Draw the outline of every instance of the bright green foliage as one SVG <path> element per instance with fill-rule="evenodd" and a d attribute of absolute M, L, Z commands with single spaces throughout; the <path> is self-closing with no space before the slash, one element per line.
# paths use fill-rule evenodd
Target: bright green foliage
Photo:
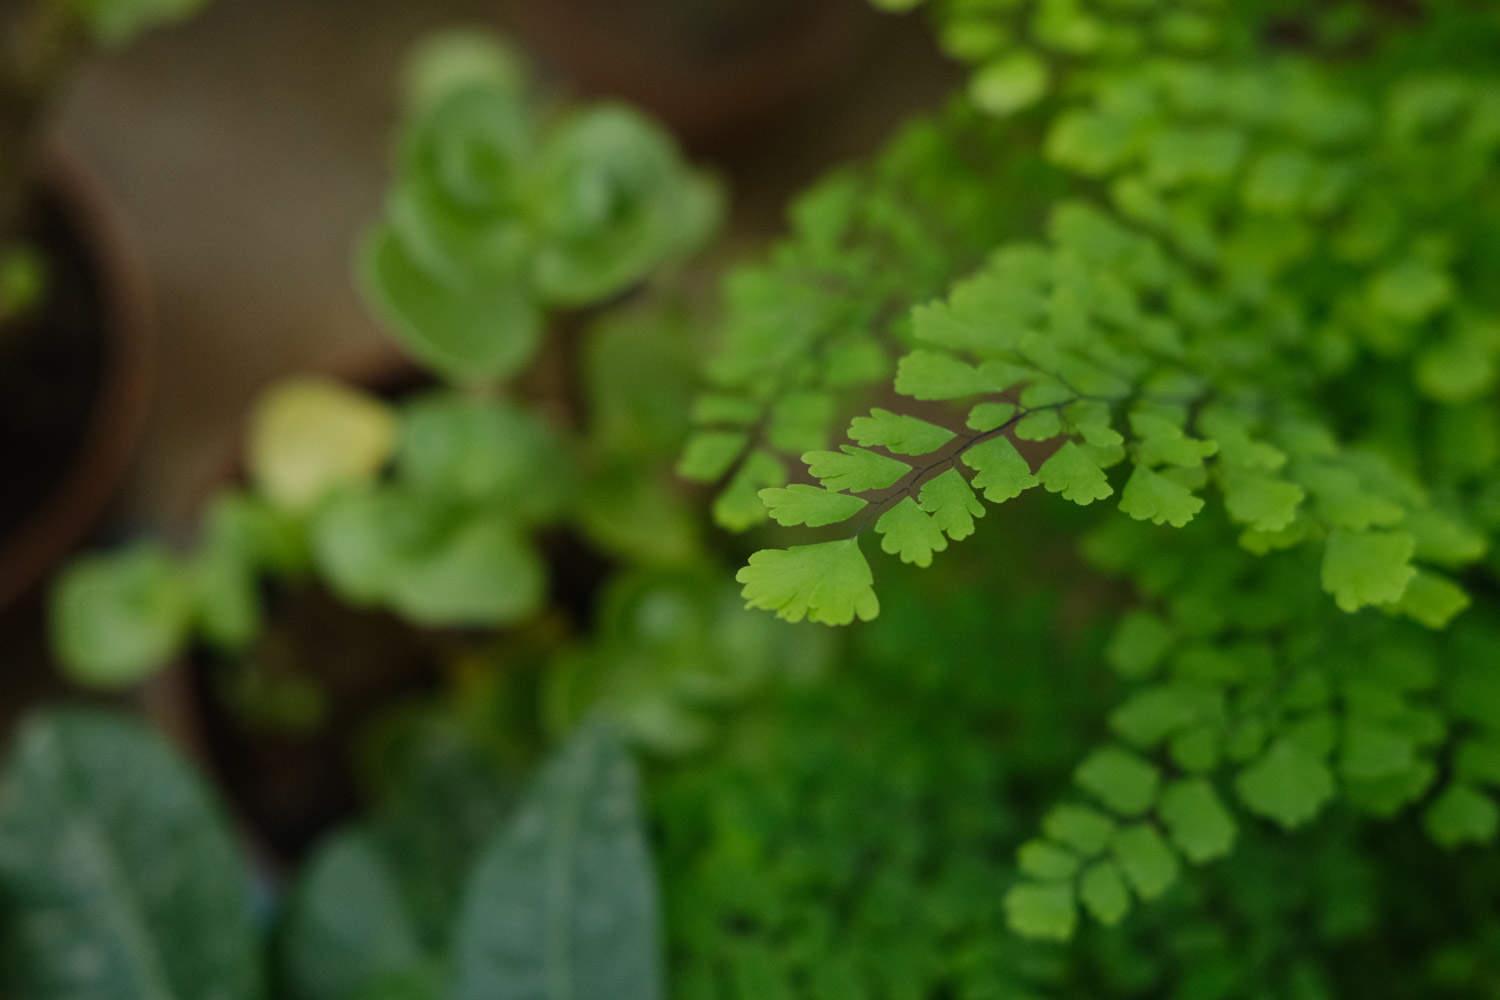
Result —
<path fill-rule="evenodd" d="M 746 600 L 752 608 L 773 611 L 786 621 L 797 622 L 805 619 L 831 625 L 848 624 L 857 617 L 862 620 L 874 619 L 879 609 L 868 564 L 856 540 L 851 539 L 756 553 L 738 575 Z"/>
<path fill-rule="evenodd" d="M 948 443 L 954 436 L 953 432 L 918 418 L 898 415 L 877 407 L 866 417 L 855 418 L 850 424 L 850 438 L 859 444 L 868 447 L 883 447 L 897 455 L 925 455 Z"/>
<path fill-rule="evenodd" d="M 931 564 L 933 553 L 947 549 L 947 539 L 934 518 L 923 510 L 910 496 L 903 498 L 883 514 L 876 523 L 875 531 L 882 536 L 882 547 L 885 552 L 899 555 L 901 561 L 925 567 Z"/>
<path fill-rule="evenodd" d="M 1400 599 L 1416 572 L 1409 564 L 1414 551 L 1414 542 L 1408 533 L 1379 531 L 1357 532 L 1339 530 L 1330 537 L 1323 561 L 1322 574 L 1324 588 L 1334 595 L 1341 609 L 1352 611 L 1369 604 L 1390 604 Z"/>
<path fill-rule="evenodd" d="M 1044 96 L 1048 86 L 1048 69 L 1042 61 L 1027 53 L 1018 53 L 997 60 L 986 65 L 976 75 L 972 84 L 972 98 L 977 107 L 991 113 L 1003 115 L 1021 110 L 1035 103 Z"/>
<path fill-rule="evenodd" d="M 536 291 L 546 300 L 571 306 L 601 299 L 642 279 L 661 262 L 692 250 L 715 228 L 718 212 L 718 192 L 708 180 L 686 171 L 670 138 L 637 113 L 620 105 L 583 110 L 560 122 L 541 149 L 536 183 L 538 227 L 531 264 Z"/>
<path fill-rule="evenodd" d="M 1227 855 L 1232 850 L 1237 827 L 1213 787 L 1202 779 L 1184 779 L 1169 785 L 1163 793 L 1160 809 L 1161 816 L 1174 843 L 1189 861 L 1199 864 Z"/>
<path fill-rule="evenodd" d="M 849 671 L 750 714 L 717 752 L 661 776 L 655 787 L 674 992 L 685 996 L 862 996 L 897 987 L 910 996 L 1290 996 L 1314 983 L 1322 995 L 1428 995 L 1477 993 L 1493 967 L 1484 957 L 1497 868 L 1492 852 L 1434 855 L 1408 823 L 1361 838 L 1357 826 L 1329 820 L 1289 835 L 1238 809 L 1233 790 L 1221 782 L 1173 777 L 1160 786 L 1157 811 L 1144 823 L 1077 802 L 1045 808 L 1034 793 L 1066 778 L 1113 693 L 1099 690 L 1094 641 L 1072 645 L 1092 630 L 1071 617 L 1068 631 L 1025 581 L 1002 579 L 989 588 L 933 586 L 933 571 L 901 566 L 891 574 L 883 617 L 855 632 Z M 1018 515 L 1026 523 L 981 536 L 950 556 L 955 574 L 1002 554 L 1026 559 L 1057 522 Z M 1389 657 L 1365 657 L 1364 669 L 1401 688 L 1421 674 Z M 1032 937 L 1072 937 L 1068 946 L 1006 934 L 1018 925 Z M 1308 610 L 1336 622 L 1341 613 L 1316 600 Z M 1402 635 L 1425 635 L 1419 628 L 1386 622 Z M 1437 964 L 1438 953 L 1467 957 Z"/>
<path fill-rule="evenodd" d="M 684 166 L 672 140 L 653 123 L 621 106 L 582 108 L 545 123 L 519 83 L 514 61 L 495 53 L 448 50 L 423 50 L 413 70 L 416 89 L 384 218 L 370 233 L 360 256 L 359 275 L 366 297 L 413 356 L 455 382 L 486 384 L 514 375 L 531 361 L 541 341 L 546 305 L 579 306 L 602 300 L 643 281 L 658 267 L 695 249 L 713 229 L 720 213 L 713 183 Z"/>
<path fill-rule="evenodd" d="M 192 596 L 167 553 L 152 544 L 142 544 L 111 556 L 86 558 L 68 569 L 57 585 L 51 624 L 53 640 L 76 680 L 92 685 L 115 686 L 129 685 L 159 668 L 177 652 L 193 618 Z"/>
<path fill-rule="evenodd" d="M 1324 586 L 1343 610 L 1382 606 L 1438 627 L 1462 609 L 1461 585 L 1429 579 L 1409 602 L 1404 594 L 1428 556 L 1406 549 L 1404 521 L 1422 517 L 1432 503 L 1408 457 L 1415 442 L 1341 441 L 1319 409 L 1340 392 L 1385 400 L 1399 388 L 1363 394 L 1361 381 L 1412 367 L 1414 384 L 1440 403 L 1474 399 L 1492 377 L 1497 343 L 1489 307 L 1468 276 L 1483 271 L 1482 223 L 1444 240 L 1419 227 L 1471 203 L 1497 144 L 1481 82 L 1386 71 L 1373 40 L 1370 74 L 1264 48 L 1266 35 L 1228 14 L 1105 10 L 1052 2 L 977 6 L 957 1 L 935 5 L 939 31 L 956 56 L 976 66 L 970 97 L 978 111 L 1007 116 L 1026 106 L 1050 126 L 1042 150 L 1060 190 L 1076 175 L 1104 183 L 1103 195 L 1056 198 L 1041 229 L 1019 219 L 992 240 L 984 261 L 950 275 L 937 303 L 912 300 L 889 387 L 921 403 L 957 402 L 975 436 L 943 422 L 931 406 L 878 410 L 882 426 L 907 418 L 932 428 L 921 450 L 902 441 L 903 455 L 927 455 L 924 472 L 1006 467 L 997 501 L 1035 474 L 1047 489 L 1082 505 L 1112 498 L 1131 517 L 1180 528 L 1201 514 L 1216 487 L 1250 551 L 1325 545 Z M 1444 128 L 1455 136 L 1471 166 L 1450 189 L 1431 190 L 1423 137 Z M 1025 471 L 1000 456 L 995 434 L 1056 445 L 1027 455 Z M 823 231 L 795 233 L 784 256 L 806 262 L 829 245 Z M 803 380 L 836 382 L 840 358 L 831 354 Z M 850 425 L 851 440 L 877 444 L 869 417 Z M 995 184 L 989 198 L 999 219 L 1014 195 Z M 732 338 L 718 364 L 736 366 L 746 346 Z M 1441 349 L 1425 347 L 1424 323 L 1442 335 Z M 1071 86 L 1048 89 L 1050 77 L 1076 71 Z M 851 211 L 841 199 L 825 193 L 817 203 Z M 1397 238 L 1404 228 L 1425 233 L 1416 243 Z M 968 166 L 949 168 L 956 191 Z M 1164 47 L 1159 59 L 1139 57 L 1152 44 Z M 1371 40 L 1390 25 L 1366 25 Z M 959 130 L 957 116 L 933 127 Z M 1390 52 L 1421 53 L 1418 42 Z"/>
<path fill-rule="evenodd" d="M 912 470 L 907 463 L 881 455 L 873 451 L 846 445 L 838 452 L 811 452 L 804 456 L 809 472 L 831 490 L 857 492 L 882 489 L 892 486 Z"/>
<path fill-rule="evenodd" d="M 842 522 L 865 507 L 867 502 L 859 498 L 804 484 L 794 484 L 788 487 L 762 490 L 761 497 L 772 519 L 782 525 L 804 525 L 815 527 Z"/>
<path fill-rule="evenodd" d="M 931 515 L 931 524 L 957 542 L 969 536 L 975 531 L 975 520 L 984 516 L 984 508 L 963 476 L 955 470 L 950 469 L 922 484 L 917 500 L 922 510 Z"/>
<path fill-rule="evenodd" d="M 258 937 L 252 924 L 251 884 L 226 822 L 198 779 L 158 737 L 133 722 L 89 710 L 34 715 L 17 732 L 0 789 L 0 888 L 5 918 L 0 924 L 6 995 L 44 1000 L 84 997 L 111 1000 L 146 997 L 175 1000 L 215 995 L 231 1000 L 255 1000 L 267 996 L 262 979 Z"/>
<path fill-rule="evenodd" d="M 797 201 L 790 212 L 795 235 L 765 262 L 737 270 L 726 281 L 722 352 L 708 366 L 712 387 L 694 417 L 704 431 L 742 430 L 733 450 L 751 453 L 739 466 L 732 457 L 719 469 L 700 468 L 692 478 L 720 483 L 727 496 L 745 497 L 744 471 L 755 472 L 750 505 L 723 500 L 715 504 L 715 519 L 730 530 L 744 530 L 766 519 L 765 509 L 754 502 L 754 490 L 787 484 L 789 458 L 830 447 L 828 426 L 820 443 L 784 448 L 761 429 L 786 398 L 811 393 L 829 398 L 837 412 L 868 412 L 870 403 L 846 409 L 846 403 L 889 381 L 897 372 L 891 342 L 909 339 L 908 310 L 934 297 L 982 261 L 1023 210 L 993 198 L 997 188 L 1036 183 L 1035 162 L 1001 156 L 1014 145 L 968 109 L 957 106 L 934 121 L 920 123 L 903 132 L 873 163 L 832 175 Z M 901 378 L 941 378 L 943 373 L 921 373 L 909 359 Z M 874 433 L 866 417 L 859 426 Z"/>
<path fill-rule="evenodd" d="M 1344 811 L 1381 819 L 1419 810 L 1438 844 L 1493 843 L 1498 824 L 1492 787 L 1451 772 L 1456 748 L 1500 717 L 1481 663 L 1493 662 L 1493 539 L 1500 526 L 1500 411 L 1491 397 L 1500 363 L 1493 179 L 1500 138 L 1493 66 L 1500 26 L 1492 12 L 1433 2 L 1408 21 L 1385 10 L 1289 11 L 1265 7 L 935 0 L 927 6 L 945 49 L 974 69 L 964 106 L 923 126 L 936 136 L 989 134 L 1013 146 L 989 152 L 971 137 L 941 181 L 973 219 L 995 220 L 979 252 L 919 292 L 894 297 L 874 272 L 836 273 L 832 260 L 887 252 L 884 236 L 852 229 L 864 202 L 846 175 L 815 189 L 770 260 L 730 276 L 726 344 L 708 369 L 718 397 L 737 393 L 759 406 L 801 385 L 838 396 L 844 413 L 872 411 L 808 456 L 814 478 L 833 476 L 829 455 L 867 471 L 824 483 L 868 502 L 819 519 L 818 549 L 850 553 L 873 530 L 884 551 L 921 567 L 1000 527 L 977 500 L 1009 504 L 1036 485 L 1081 507 L 1121 511 L 1086 534 L 1084 552 L 1137 594 L 1108 651 L 1126 690 L 1109 716 L 1110 741 L 1076 756 L 1077 802 L 1114 824 L 1093 836 L 1054 820 L 1025 848 L 1022 879 L 1005 898 L 1011 926 L 1034 937 L 1067 937 L 1093 917 L 1110 924 L 1187 878 L 1186 869 L 1236 855 L 1255 832 L 1304 830 Z M 799 546 L 778 536 L 741 577 L 759 595 L 798 591 L 778 574 L 802 570 Z M 1029 183 L 970 194 L 967 177 L 976 163 L 1031 171 Z M 941 260 L 963 242 L 913 224 L 902 249 Z M 885 351 L 885 366 L 850 360 L 823 345 L 867 335 Z M 1003 552 L 986 578 L 1048 576 Z M 795 267 L 846 294 L 835 303 L 797 285 Z M 736 450 L 766 446 L 751 419 Z M 913 183 L 904 205 L 926 208 L 926 188 Z M 955 534 L 938 515 L 962 509 Z M 873 575 L 860 558 L 859 594 Z M 745 591 L 751 607 L 781 607 Z"/>
<path fill-rule="evenodd" d="M 1080 765 L 1076 777 L 1078 784 L 1114 812 L 1127 816 L 1139 815 L 1151 807 L 1155 799 L 1160 778 L 1155 768 L 1140 758 L 1118 748 L 1108 747 L 1095 752 Z"/>
<path fill-rule="evenodd" d="M 1099 464 L 1084 447 L 1070 441 L 1044 462 L 1038 472 L 1038 478 L 1045 489 L 1083 506 L 1109 497 L 1113 492 Z"/>
<path fill-rule="evenodd" d="M 979 443 L 964 453 L 963 462 L 976 473 L 972 481 L 973 486 L 982 492 L 985 498 L 993 503 L 1004 503 L 1040 482 L 1032 472 L 1029 465 L 1007 438 L 997 436 Z"/>

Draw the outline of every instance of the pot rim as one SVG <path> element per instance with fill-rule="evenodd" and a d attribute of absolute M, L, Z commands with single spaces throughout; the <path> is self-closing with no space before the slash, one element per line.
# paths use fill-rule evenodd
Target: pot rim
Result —
<path fill-rule="evenodd" d="M 0 543 L 0 608 L 31 592 L 52 567 L 84 539 L 115 495 L 126 475 L 145 426 L 155 385 L 156 314 L 152 293 L 134 233 L 92 169 L 67 146 L 54 140 L 44 146 L 39 173 L 40 188 L 55 199 L 85 254 L 100 294 L 100 333 L 107 346 L 100 390 L 93 402 L 84 438 L 67 474 L 49 497 Z"/>

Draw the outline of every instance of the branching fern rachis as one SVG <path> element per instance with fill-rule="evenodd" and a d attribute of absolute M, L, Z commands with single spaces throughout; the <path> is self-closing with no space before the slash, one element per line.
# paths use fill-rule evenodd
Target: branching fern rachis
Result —
<path fill-rule="evenodd" d="M 843 626 L 881 611 L 864 539 L 918 567 L 974 533 L 987 508 L 1038 487 L 1082 506 L 1112 502 L 1129 518 L 1101 521 L 1084 546 L 1093 561 L 1129 579 L 1145 604 L 1122 620 L 1111 656 L 1135 691 L 1111 717 L 1113 741 L 1082 760 L 1075 776 L 1084 799 L 1059 806 L 1018 856 L 1025 880 L 1006 897 L 1011 925 L 1031 936 L 1070 937 L 1080 906 L 1106 924 L 1166 890 L 1182 868 L 1230 853 L 1243 810 L 1290 829 L 1312 821 L 1336 797 L 1358 812 L 1385 816 L 1422 802 L 1429 833 L 1443 846 L 1494 839 L 1495 717 L 1497 633 L 1484 592 L 1494 577 L 1488 544 L 1500 521 L 1495 384 L 1500 347 L 1492 237 L 1500 210 L 1490 179 L 1500 152 L 1500 92 L 1492 75 L 1500 28 L 1493 11 L 1435 0 L 1407 13 L 1351 3 L 1310 11 L 1273 4 L 1172 3 L 953 0 L 929 5 L 946 48 L 976 67 L 967 100 L 906 133 L 869 166 L 825 182 L 795 209 L 793 235 L 762 264 L 730 277 L 726 330 L 680 471 L 721 486 L 716 516 L 736 531 L 764 521 L 815 532 L 808 541 L 757 551 L 738 575 L 747 604 L 788 618 Z M 1463 663 L 1442 665 L 1450 642 L 1469 650 Z M 809 275 L 838 268 L 844 280 L 811 285 Z"/>

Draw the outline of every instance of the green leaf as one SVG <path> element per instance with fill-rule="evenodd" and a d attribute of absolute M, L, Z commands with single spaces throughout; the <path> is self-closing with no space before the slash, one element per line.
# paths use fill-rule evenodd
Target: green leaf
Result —
<path fill-rule="evenodd" d="M 980 442 L 962 453 L 962 462 L 976 472 L 973 484 L 982 491 L 985 498 L 993 503 L 1003 503 L 1018 496 L 1024 491 L 1037 485 L 1040 481 L 1032 472 L 1029 465 L 1009 440 L 1000 435 Z"/>
<path fill-rule="evenodd" d="M 1204 506 L 1204 501 L 1178 482 L 1137 463 L 1125 488 L 1119 506 L 1121 511 L 1138 520 L 1148 520 L 1157 525 L 1168 524 L 1178 528 L 1185 527 Z"/>
<path fill-rule="evenodd" d="M 1009 115 L 1033 105 L 1047 94 L 1049 83 L 1049 73 L 1045 62 L 1029 52 L 1017 52 L 1002 57 L 982 67 L 972 79 L 970 93 L 976 105 L 994 115 Z"/>
<path fill-rule="evenodd" d="M 506 518 L 489 514 L 480 514 L 450 526 L 425 549 L 412 552 L 392 581 L 389 596 L 391 606 L 406 619 L 421 625 L 436 627 L 496 627 L 518 622 L 540 610 L 546 598 L 546 568 L 532 545 Z"/>
<path fill-rule="evenodd" d="M 677 468 L 677 473 L 684 478 L 697 482 L 714 482 L 727 473 L 750 441 L 748 433 L 739 431 L 701 431 L 693 435 L 687 442 Z"/>
<path fill-rule="evenodd" d="M 193 613 L 192 596 L 188 579 L 166 551 L 154 544 L 140 544 L 113 554 L 83 558 L 68 568 L 54 586 L 50 610 L 51 640 L 68 675 L 73 681 L 87 686 L 109 688 L 130 686 L 169 664 L 186 641 Z"/>
<path fill-rule="evenodd" d="M 797 392 L 788 394 L 772 404 L 766 434 L 769 444 L 776 449 L 789 452 L 799 452 L 820 448 L 828 442 L 832 425 L 837 414 L 836 402 L 833 396 L 824 392 Z"/>
<path fill-rule="evenodd" d="M 1277 739 L 1255 763 L 1241 771 L 1234 784 L 1239 797 L 1252 812 L 1275 821 L 1287 830 L 1299 827 L 1314 819 L 1334 794 L 1334 777 L 1325 762 L 1290 739 Z"/>
<path fill-rule="evenodd" d="M 1021 871 L 1030 877 L 1046 881 L 1071 879 L 1078 869 L 1080 860 L 1066 849 L 1044 840 L 1032 840 L 1021 845 L 1016 854 Z"/>
<path fill-rule="evenodd" d="M 368 995 L 385 982 L 431 978 L 435 996 L 438 962 L 424 951 L 391 868 L 363 833 L 355 832 L 339 835 L 320 849 L 309 864 L 292 897 L 286 920 L 282 958 L 285 981 L 297 996 L 311 998 L 360 998 Z"/>
<path fill-rule="evenodd" d="M 1256 472 L 1232 468 L 1222 471 L 1219 483 L 1223 492 L 1227 511 L 1234 520 L 1257 531 L 1278 532 L 1290 526 L 1305 496 L 1305 491 L 1297 484 Z"/>
<path fill-rule="evenodd" d="M 882 547 L 885 552 L 899 556 L 902 562 L 924 567 L 931 566 L 933 553 L 946 550 L 948 542 L 934 517 L 923 511 L 916 501 L 908 496 L 882 515 L 876 523 L 875 529 L 882 537 Z"/>
<path fill-rule="evenodd" d="M 391 332 L 415 358 L 456 384 L 487 384 L 513 375 L 528 364 L 540 343 L 542 324 L 537 308 L 521 284 L 494 279 L 465 283 L 424 270 L 388 227 L 378 227 L 366 239 L 360 252 L 358 272 L 363 295 Z"/>
<path fill-rule="evenodd" d="M 255 565 L 240 548 L 221 536 L 208 535 L 187 567 L 192 593 L 193 625 L 206 642 L 220 649 L 232 651 L 245 649 L 260 629 L 262 617 L 260 588 Z"/>
<path fill-rule="evenodd" d="M 508 825 L 486 849 L 471 880 L 467 902 L 456 926 L 451 1000 L 571 1000 L 615 996 L 654 1000 L 664 995 L 656 880 L 644 833 L 636 769 L 617 738 L 607 728 L 594 723 L 579 729 L 539 776 Z"/>
<path fill-rule="evenodd" d="M 948 429 L 914 417 L 897 414 L 885 409 L 874 408 L 868 416 L 854 418 L 849 427 L 849 437 L 859 444 L 869 447 L 884 447 L 895 454 L 912 456 L 929 454 L 955 438 L 953 432 Z"/>
<path fill-rule="evenodd" d="M 775 522 L 784 526 L 806 525 L 812 527 L 820 527 L 845 521 L 867 506 L 867 502 L 860 498 L 805 484 L 794 484 L 784 488 L 770 488 L 759 491 L 759 496 Z"/>
<path fill-rule="evenodd" d="M 868 622 L 880 613 L 869 567 L 856 539 L 852 538 L 779 550 L 762 550 L 752 555 L 747 566 L 740 569 L 736 578 L 743 586 L 742 594 L 749 608 L 772 611 L 785 620 L 795 622 L 805 619 L 830 625 L 847 625 L 857 618 Z"/>
<path fill-rule="evenodd" d="M 1129 911 L 1131 902 L 1129 892 L 1119 867 L 1111 861 L 1102 861 L 1094 863 L 1084 872 L 1079 882 L 1078 894 L 1085 907 L 1095 919 L 1107 926 L 1113 926 L 1119 923 Z"/>
<path fill-rule="evenodd" d="M 231 833 L 200 779 L 175 757 L 161 739 L 131 720 L 97 711 L 73 710 L 32 716 L 19 729 L 0 789 L 0 891 L 6 902 L 0 946 L 6 956 L 6 995 L 31 1000 L 134 998 L 197 1000 L 209 994 L 227 1000 L 256 1000 L 266 995 L 260 971 L 260 945 L 252 920 L 251 886 Z"/>
<path fill-rule="evenodd" d="M 1029 413 L 1015 424 L 1014 435 L 1021 440 L 1038 442 L 1050 440 L 1061 434 L 1063 430 L 1062 418 L 1056 409 L 1047 409 Z"/>
<path fill-rule="evenodd" d="M 1104 805 L 1121 816 L 1138 816 L 1149 810 L 1155 801 L 1161 777 L 1156 767 L 1140 756 L 1113 746 L 1097 750 L 1088 756 L 1078 767 L 1074 777 L 1077 784 Z"/>
<path fill-rule="evenodd" d="M 864 449 L 844 444 L 839 452 L 825 451 L 813 451 L 801 456 L 811 475 L 819 479 L 827 489 L 843 492 L 861 492 L 889 488 L 912 470 L 905 462 Z"/>
<path fill-rule="evenodd" d="M 1360 533 L 1371 527 L 1394 525 L 1404 519 L 1405 513 L 1401 505 L 1368 489 L 1359 476 L 1349 470 L 1325 466 L 1312 466 L 1297 468 L 1297 477 L 1316 500 L 1318 513 L 1333 527 Z"/>
<path fill-rule="evenodd" d="M 1471 601 L 1466 591 L 1446 576 L 1419 569 L 1411 580 L 1396 606 L 1397 611 L 1431 629 L 1438 630 L 1446 628 L 1451 621 L 1470 606 Z"/>
<path fill-rule="evenodd" d="M 1487 844 L 1493 841 L 1500 826 L 1500 809 L 1491 798 L 1471 786 L 1455 783 L 1448 786 L 1428 808 L 1424 816 L 1424 823 L 1429 836 L 1443 848 L 1453 849 L 1466 844 Z"/>
<path fill-rule="evenodd" d="M 975 519 L 984 516 L 984 508 L 963 476 L 955 469 L 951 468 L 923 484 L 919 493 L 919 503 L 922 509 L 932 515 L 933 523 L 955 541 L 967 538 L 975 532 Z"/>
<path fill-rule="evenodd" d="M 1072 805 L 1059 805 L 1050 810 L 1043 820 L 1043 831 L 1050 838 L 1064 844 L 1085 857 L 1095 856 L 1105 849 L 1116 827 L 1115 821 L 1106 815 L 1086 806 Z"/>
<path fill-rule="evenodd" d="M 282 381 L 260 397 L 252 413 L 247 445 L 249 472 L 258 490 L 272 502 L 293 511 L 308 510 L 339 486 L 372 480 L 394 452 L 398 424 L 389 407 L 378 399 L 330 380 L 311 377 L 296 377 Z"/>
<path fill-rule="evenodd" d="M 1017 411 L 1015 404 L 1003 402 L 986 402 L 975 405 L 970 412 L 965 425 L 977 432 L 986 433 L 1004 426 L 1011 421 Z"/>
<path fill-rule="evenodd" d="M 1158 898 L 1175 882 L 1180 872 L 1180 863 L 1171 848 L 1154 827 L 1143 822 L 1124 828 L 1118 832 L 1112 843 L 1113 856 L 1131 886 L 1144 901 Z"/>
<path fill-rule="evenodd" d="M 759 495 L 761 489 L 780 485 L 786 482 L 788 472 L 781 459 L 765 449 L 758 448 L 751 451 L 714 501 L 712 510 L 715 523 L 731 531 L 744 531 L 764 521 L 767 515 L 766 508 Z"/>
<path fill-rule="evenodd" d="M 1173 644 L 1175 636 L 1172 630 L 1160 617 L 1145 611 L 1131 611 L 1124 616 L 1111 638 L 1106 654 L 1112 667 L 1124 677 L 1136 679 L 1148 676 L 1156 670 Z"/>
<path fill-rule="evenodd" d="M 1114 492 L 1098 462 L 1076 443 L 1071 441 L 1065 444 L 1044 463 L 1038 471 L 1038 479 L 1049 492 L 1061 494 L 1064 498 L 1080 505 L 1085 505 L 1108 498 Z"/>
<path fill-rule="evenodd" d="M 1065 941 L 1070 939 L 1076 930 L 1077 916 L 1073 887 L 1069 884 L 1039 884 L 1022 882 L 1014 886 L 1007 892 L 1004 901 L 1008 924 L 1016 933 L 1028 938 L 1043 940 Z"/>
<path fill-rule="evenodd" d="M 397 486 L 349 491 L 336 496 L 321 509 L 311 528 L 316 563 L 339 595 L 355 604 L 386 604 L 412 621 L 431 626 L 498 626 L 518 621 L 538 610 L 545 595 L 545 568 L 531 545 L 505 517 L 485 511 L 467 511 Z"/>
<path fill-rule="evenodd" d="M 1147 748 L 1160 744 L 1172 734 L 1206 718 L 1213 718 L 1221 712 L 1222 697 L 1218 692 L 1182 683 L 1150 686 L 1137 691 L 1112 712 L 1109 719 L 1111 728 L 1124 739 L 1138 747 Z"/>
<path fill-rule="evenodd" d="M 396 473 L 408 485 L 449 499 L 501 504 L 513 515 L 530 521 L 557 513 L 565 503 L 570 470 L 565 448 L 555 432 L 535 416 L 508 403 L 449 392 L 424 395 L 403 407 Z"/>
<path fill-rule="evenodd" d="M 1355 779 L 1379 779 L 1401 774 L 1409 770 L 1416 761 L 1416 747 L 1411 739 L 1389 725 L 1350 713 L 1343 728 L 1339 764 L 1341 772 L 1347 777 Z"/>
<path fill-rule="evenodd" d="M 575 112 L 559 121 L 541 152 L 536 188 L 527 207 L 537 221 L 539 245 L 531 262 L 534 285 L 547 300 L 576 307 L 611 296 L 647 278 L 657 267 L 695 251 L 715 229 L 722 214 L 721 195 L 713 181 L 686 168 L 671 136 L 656 123 L 620 104 L 601 104 Z"/>
<path fill-rule="evenodd" d="M 905 355 L 898 363 L 895 385 L 896 392 L 923 401 L 948 400 L 1003 391 L 1009 387 L 1005 380 L 992 377 L 980 368 L 962 361 L 947 353 L 928 350 L 918 350 Z"/>
<path fill-rule="evenodd" d="M 1450 277 L 1429 262 L 1413 257 L 1380 271 L 1371 279 L 1369 293 L 1371 305 L 1380 313 L 1400 323 L 1413 324 L 1423 321 L 1445 306 L 1453 295 L 1454 287 Z"/>
<path fill-rule="evenodd" d="M 1173 841 L 1191 863 L 1200 864 L 1226 856 L 1232 851 L 1237 833 L 1235 822 L 1210 783 L 1200 777 L 1174 781 L 1164 790 L 1158 812 Z"/>
<path fill-rule="evenodd" d="M 1330 535 L 1326 544 L 1322 566 L 1322 583 L 1324 590 L 1333 595 L 1338 606 L 1348 613 L 1373 604 L 1389 604 L 1400 600 L 1416 572 L 1411 563 L 1415 546 L 1410 533 L 1395 531 L 1352 531 L 1340 529 Z"/>

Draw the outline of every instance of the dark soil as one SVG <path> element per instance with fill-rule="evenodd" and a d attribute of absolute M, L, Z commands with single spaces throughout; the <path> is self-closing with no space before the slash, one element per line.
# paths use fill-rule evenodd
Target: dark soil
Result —
<path fill-rule="evenodd" d="M 53 199 L 39 199 L 23 238 L 43 253 L 49 277 L 45 299 L 28 317 L 0 326 L 0 451 L 6 470 L 0 473 L 0 548 L 51 500 L 68 476 L 86 439 L 111 358 L 111 343 L 104 334 L 103 306 L 94 263 L 61 206 Z"/>

